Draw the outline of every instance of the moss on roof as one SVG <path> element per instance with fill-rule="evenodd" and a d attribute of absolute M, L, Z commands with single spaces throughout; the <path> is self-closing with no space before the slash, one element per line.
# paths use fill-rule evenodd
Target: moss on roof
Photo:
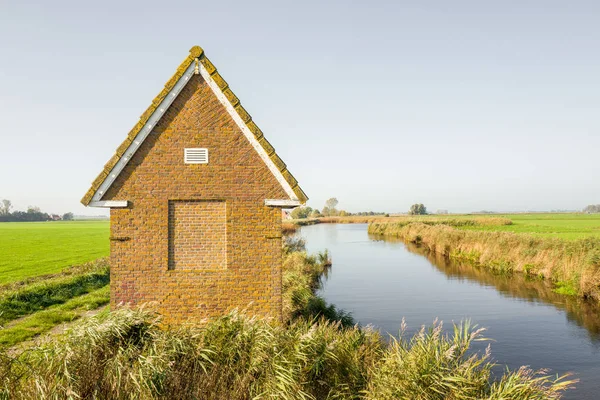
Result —
<path fill-rule="evenodd" d="M 202 48 L 198 46 L 190 48 L 190 53 L 183 61 L 177 69 L 174 75 L 168 80 L 163 89 L 154 99 L 146 111 L 141 115 L 140 119 L 130 132 L 121 145 L 117 148 L 116 152 L 106 164 L 85 195 L 81 200 L 82 205 L 89 205 L 95 193 L 124 154 L 127 149 L 159 105 L 173 88 L 191 64 L 198 58 L 200 62 L 232 105 L 240 117 L 254 135 L 293 190 L 301 203 L 305 203 L 308 198 L 288 169 L 286 165 L 276 153 L 273 147 L 264 136 L 259 127 L 252 121 L 252 117 L 242 106 L 239 100 L 231 90 L 210 60 L 206 57 Z"/>

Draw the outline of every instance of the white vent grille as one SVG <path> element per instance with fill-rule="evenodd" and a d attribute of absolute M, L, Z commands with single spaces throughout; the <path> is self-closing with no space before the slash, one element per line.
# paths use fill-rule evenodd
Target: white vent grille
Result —
<path fill-rule="evenodd" d="M 208 149 L 204 148 L 185 148 L 184 153 L 184 160 L 185 164 L 208 164 Z"/>

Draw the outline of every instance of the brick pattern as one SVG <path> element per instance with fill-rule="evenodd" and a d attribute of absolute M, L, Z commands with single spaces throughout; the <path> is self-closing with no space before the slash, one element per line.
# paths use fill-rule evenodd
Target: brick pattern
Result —
<path fill-rule="evenodd" d="M 170 201 L 169 206 L 169 269 L 223 269 L 227 267 L 226 202 L 190 201 Z"/>
<path fill-rule="evenodd" d="M 129 200 L 131 205 L 124 209 L 111 209 L 111 237 L 131 239 L 122 241 L 111 241 L 111 307 L 125 302 L 134 305 L 151 302 L 165 316 L 167 322 L 182 322 L 191 318 L 196 320 L 217 315 L 235 308 L 244 309 L 250 314 L 281 318 L 281 215 L 279 209 L 264 206 L 264 199 L 286 199 L 286 194 L 210 89 L 200 76 L 195 75 L 184 89 L 105 196 L 105 200 Z M 220 202 L 225 208 L 227 268 L 223 269 L 169 269 L 169 203 L 184 202 Z M 207 147 L 211 161 L 207 164 L 184 164 L 183 156 L 185 147 Z"/>

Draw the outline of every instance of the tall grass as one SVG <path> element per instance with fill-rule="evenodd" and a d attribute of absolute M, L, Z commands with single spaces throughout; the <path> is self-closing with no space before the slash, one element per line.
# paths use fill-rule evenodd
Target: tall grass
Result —
<path fill-rule="evenodd" d="M 282 225 L 282 234 L 285 235 L 289 235 L 295 233 L 298 229 L 298 225 L 291 222 L 283 222 Z"/>
<path fill-rule="evenodd" d="M 560 398 L 563 391 L 572 386 L 576 382 L 565 380 L 566 376 L 552 378 L 543 371 L 534 371 L 526 367 L 522 367 L 516 371 L 507 370 L 503 377 L 495 381 L 490 381 L 491 371 L 494 364 L 490 362 L 491 352 L 489 345 L 483 354 L 469 352 L 472 342 L 484 340 L 481 335 L 484 330 L 472 327 L 468 321 L 453 326 L 453 335 L 444 334 L 441 323 L 435 322 L 428 330 L 424 327 L 410 339 L 404 337 L 405 324 L 403 320 L 401 333 L 398 339 L 394 338 L 370 377 L 365 398 L 371 400 L 414 399 L 541 399 L 553 399 Z"/>
<path fill-rule="evenodd" d="M 62 339 L 28 351 L 16 358 L 0 355 L 0 397 L 15 399 L 77 398 L 82 399 L 224 399 L 232 400 L 261 399 L 491 399 L 555 399 L 574 382 L 560 378 L 554 379 L 526 369 L 508 371 L 498 380 L 492 380 L 489 352 L 481 354 L 468 351 L 471 342 L 480 339 L 481 331 L 464 324 L 456 327 L 453 334 L 444 335 L 439 323 L 428 330 L 424 329 L 410 340 L 397 339 L 387 348 L 377 331 L 355 327 L 342 329 L 339 324 L 323 321 L 315 324 L 301 319 L 284 326 L 232 313 L 204 325 L 165 329 L 156 316 L 147 311 L 123 309 L 84 321 Z"/>
<path fill-rule="evenodd" d="M 574 294 L 600 302 L 600 238 L 590 237 L 572 241 L 554 238 L 504 232 L 460 230 L 444 225 L 429 225 L 421 223 L 413 223 L 405 225 L 373 223 L 369 227 L 369 233 L 395 236 L 407 241 L 421 244 L 433 251 L 450 257 L 468 261 L 502 272 L 510 273 L 516 271 L 549 279 L 558 284 L 564 293 Z"/>

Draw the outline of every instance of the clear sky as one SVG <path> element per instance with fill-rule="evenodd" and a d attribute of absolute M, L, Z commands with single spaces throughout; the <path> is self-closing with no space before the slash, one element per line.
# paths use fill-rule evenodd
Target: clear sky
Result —
<path fill-rule="evenodd" d="M 0 1 L 0 198 L 10 198 L 18 210 L 34 204 L 48 212 L 86 214 L 107 213 L 79 205 L 80 197 L 194 44 L 201 45 L 309 195 L 311 206 L 321 208 L 327 197 L 337 196 L 340 208 L 350 210 L 406 211 L 412 203 L 422 202 L 431 210 L 467 211 L 577 209 L 600 201 L 600 2 L 571 0 L 467 1 L 192 1 L 188 2 L 76 1 Z"/>

